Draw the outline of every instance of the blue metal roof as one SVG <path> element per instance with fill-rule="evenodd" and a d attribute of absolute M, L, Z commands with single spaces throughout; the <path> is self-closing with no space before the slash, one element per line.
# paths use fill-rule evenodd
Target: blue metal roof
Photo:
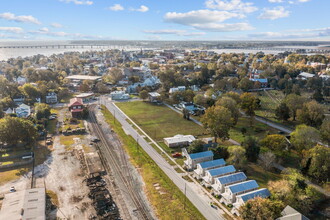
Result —
<path fill-rule="evenodd" d="M 212 176 L 216 176 L 223 175 L 229 173 L 235 172 L 236 170 L 234 166 L 232 165 L 228 165 L 230 166 L 226 166 L 214 169 L 209 170 L 209 172 L 211 175 Z"/>
<path fill-rule="evenodd" d="M 247 181 L 240 183 L 234 185 L 228 186 L 232 193 L 236 193 L 241 192 L 248 190 L 255 189 L 253 188 L 258 188 L 259 186 L 255 180 L 251 180 Z"/>
<path fill-rule="evenodd" d="M 213 152 L 211 151 L 204 151 L 206 152 L 202 152 L 191 154 L 189 154 L 189 155 L 191 159 L 195 159 L 200 158 L 213 156 Z"/>
<path fill-rule="evenodd" d="M 268 83 L 268 79 L 257 79 L 251 78 L 250 81 L 256 82 L 257 81 L 261 83 Z"/>
<path fill-rule="evenodd" d="M 242 172 L 238 172 L 240 173 L 236 173 L 224 176 L 218 178 L 219 182 L 223 185 L 224 184 L 228 184 L 240 181 L 243 181 L 247 179 L 246 175 Z"/>
<path fill-rule="evenodd" d="M 203 169 L 213 167 L 220 166 L 224 166 L 226 163 L 224 159 L 218 159 L 216 160 L 208 161 L 200 163 L 200 165 Z"/>
<path fill-rule="evenodd" d="M 261 189 L 247 193 L 240 196 L 244 202 L 245 202 L 256 197 L 266 198 L 270 196 L 270 193 L 268 189 L 264 188 Z"/>

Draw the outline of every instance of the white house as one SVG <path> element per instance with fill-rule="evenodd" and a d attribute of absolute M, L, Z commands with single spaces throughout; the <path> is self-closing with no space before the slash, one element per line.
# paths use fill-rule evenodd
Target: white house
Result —
<path fill-rule="evenodd" d="M 224 192 L 226 186 L 234 184 L 245 181 L 247 179 L 246 175 L 242 172 L 238 172 L 238 173 L 231 174 L 219 177 L 214 180 L 214 184 L 212 186 L 214 193 L 218 195 Z"/>
<path fill-rule="evenodd" d="M 233 205 L 233 209 L 231 210 L 232 214 L 235 214 L 239 216 L 239 211 L 238 211 L 241 206 L 245 204 L 248 200 L 253 199 L 257 197 L 266 198 L 270 196 L 270 193 L 268 189 L 264 188 L 260 189 L 243 194 L 239 195 L 236 197 L 236 201 Z"/>
<path fill-rule="evenodd" d="M 225 205 L 231 204 L 236 202 L 236 197 L 239 195 L 255 190 L 259 188 L 259 186 L 255 180 L 250 180 L 248 181 L 247 181 L 231 185 L 225 187 L 225 191 L 222 195 L 222 197 L 220 200 L 220 202 L 227 204 Z"/>
<path fill-rule="evenodd" d="M 10 108 L 9 108 L 3 112 L 6 114 L 10 114 L 15 113 L 15 110 Z"/>
<path fill-rule="evenodd" d="M 172 147 L 186 146 L 190 145 L 195 139 L 195 137 L 191 135 L 183 135 L 179 134 L 172 137 L 164 138 L 164 143 L 169 147 L 174 148 Z"/>
<path fill-rule="evenodd" d="M 214 169 L 208 170 L 205 172 L 205 176 L 203 178 L 203 184 L 207 185 L 212 185 L 214 183 L 214 179 L 221 176 L 227 175 L 233 173 L 237 172 L 236 171 L 235 167 L 233 165 L 229 165 L 227 166 L 226 166 Z"/>
<path fill-rule="evenodd" d="M 308 72 L 304 72 L 300 73 L 297 77 L 299 79 L 304 80 L 308 80 L 306 79 L 311 78 L 315 77 L 315 74 L 307 73 Z"/>
<path fill-rule="evenodd" d="M 54 92 L 50 92 L 48 93 L 47 94 L 45 98 L 46 100 L 47 105 L 48 104 L 52 104 L 57 103 L 57 94 Z"/>
<path fill-rule="evenodd" d="M 226 165 L 226 163 L 224 159 L 218 159 L 216 160 L 208 161 L 197 164 L 197 168 L 194 170 L 194 174 L 195 178 L 200 179 L 205 175 L 205 171 L 216 168 L 222 167 Z"/>
<path fill-rule="evenodd" d="M 27 117 L 31 114 L 31 110 L 30 106 L 29 106 L 25 104 L 23 104 L 19 105 L 15 110 L 15 114 L 16 113 L 18 117 L 22 118 L 26 118 Z"/>
<path fill-rule="evenodd" d="M 185 91 L 186 89 L 186 87 L 184 86 L 177 86 L 179 87 L 171 88 L 170 87 L 169 93 L 171 94 L 175 92 L 181 91 Z"/>
<path fill-rule="evenodd" d="M 185 163 L 184 164 L 188 170 L 195 169 L 198 163 L 199 163 L 212 160 L 214 155 L 212 151 L 204 151 L 206 152 L 202 152 L 191 154 L 186 155 L 187 160 L 183 162 Z"/>
<path fill-rule="evenodd" d="M 111 99 L 114 100 L 126 100 L 130 98 L 129 94 L 127 94 L 123 91 L 113 91 L 115 92 L 111 92 L 110 95 Z"/>

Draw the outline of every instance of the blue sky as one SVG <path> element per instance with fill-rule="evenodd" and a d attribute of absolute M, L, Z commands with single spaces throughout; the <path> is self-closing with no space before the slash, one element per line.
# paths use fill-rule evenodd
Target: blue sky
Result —
<path fill-rule="evenodd" d="M 150 40 L 330 40 L 330 12 L 330 0 L 162 0 L 34 0 L 7 0 L 1 2 L 0 15 L 0 40 L 29 40 L 52 39 L 56 40 L 77 39 L 95 39 Z"/>

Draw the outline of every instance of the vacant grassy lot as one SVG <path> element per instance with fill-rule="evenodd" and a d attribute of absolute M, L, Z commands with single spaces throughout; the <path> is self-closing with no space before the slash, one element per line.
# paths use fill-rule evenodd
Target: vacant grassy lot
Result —
<path fill-rule="evenodd" d="M 254 136 L 260 139 L 261 139 L 268 135 L 269 134 L 275 134 L 279 131 L 275 129 L 257 121 L 253 120 L 252 126 L 251 128 L 250 122 L 250 118 L 240 117 L 235 127 L 230 130 L 230 138 L 240 143 L 242 143 L 242 142 L 246 136 Z M 244 130 L 247 132 L 242 132 Z"/>
<path fill-rule="evenodd" d="M 118 103 L 115 104 L 122 110 L 136 123 L 153 139 L 157 141 L 162 141 L 166 137 L 170 137 L 179 134 L 199 136 L 207 135 L 205 129 L 191 121 L 186 120 L 180 115 L 174 111 L 165 106 L 161 105 L 161 106 L 153 104 L 147 102 L 137 101 L 132 102 Z"/>
<path fill-rule="evenodd" d="M 148 198 L 155 210 L 156 214 L 159 219 L 205 219 L 190 201 L 186 199 L 184 195 L 159 167 L 154 162 L 149 156 L 149 155 L 140 148 L 136 148 L 136 142 L 131 136 L 127 136 L 118 122 L 114 124 L 114 120 L 112 115 L 103 105 L 102 111 L 106 119 L 107 123 L 111 125 L 113 130 L 117 133 L 130 157 L 132 164 L 137 167 L 144 181 Z M 185 202 L 186 202 L 185 211 L 183 211 Z M 156 189 L 155 186 L 161 187 Z"/>
<path fill-rule="evenodd" d="M 267 187 L 268 182 L 271 181 L 276 181 L 282 179 L 282 175 L 280 174 L 264 170 L 261 166 L 258 165 L 253 163 L 249 163 L 246 167 L 246 172 L 245 172 L 249 179 L 256 180 L 260 187 Z"/>

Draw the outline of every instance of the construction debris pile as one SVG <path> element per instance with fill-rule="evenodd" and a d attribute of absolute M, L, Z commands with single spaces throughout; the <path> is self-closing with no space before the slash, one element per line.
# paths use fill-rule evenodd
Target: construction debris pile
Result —
<path fill-rule="evenodd" d="M 106 183 L 104 179 L 99 175 L 94 175 L 96 176 L 91 176 L 90 178 L 86 179 L 87 185 L 90 189 L 89 198 L 93 200 L 92 206 L 93 205 L 97 213 L 99 219 L 110 219 L 117 220 L 121 219 L 120 216 L 118 208 L 113 200 L 111 195 L 106 187 Z"/>

